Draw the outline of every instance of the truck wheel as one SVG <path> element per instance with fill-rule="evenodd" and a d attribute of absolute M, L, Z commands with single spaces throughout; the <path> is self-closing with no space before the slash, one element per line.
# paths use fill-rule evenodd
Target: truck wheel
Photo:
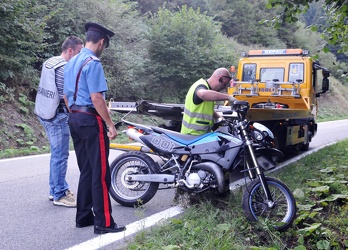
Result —
<path fill-rule="evenodd" d="M 304 144 L 303 144 L 301 148 L 301 151 L 308 151 L 309 147 L 309 142 L 308 142 Z"/>

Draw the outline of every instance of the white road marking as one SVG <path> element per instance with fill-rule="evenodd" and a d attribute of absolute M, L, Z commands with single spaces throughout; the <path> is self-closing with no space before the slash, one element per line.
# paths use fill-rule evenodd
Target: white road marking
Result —
<path fill-rule="evenodd" d="M 45 156 L 49 156 L 51 154 L 40 154 L 38 155 L 33 155 L 18 157 L 12 158 L 8 158 L 0 159 L 0 163 L 3 162 L 14 161 L 26 159 L 33 158 L 37 158 Z"/>
<path fill-rule="evenodd" d="M 175 206 L 163 211 L 127 225 L 126 226 L 127 230 L 121 233 L 114 233 L 104 234 L 82 243 L 67 249 L 70 250 L 90 250 L 99 249 L 119 240 L 121 240 L 140 231 L 152 226 L 161 221 L 175 216 L 183 212 L 183 208 L 179 206 Z"/>

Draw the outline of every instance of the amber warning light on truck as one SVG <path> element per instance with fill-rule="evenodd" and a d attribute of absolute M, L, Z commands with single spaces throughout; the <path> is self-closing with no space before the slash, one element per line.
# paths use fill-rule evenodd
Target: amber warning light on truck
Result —
<path fill-rule="evenodd" d="M 285 56 L 296 55 L 301 55 L 306 56 L 309 54 L 308 50 L 298 49 L 278 49 L 274 50 L 250 50 L 248 53 L 244 52 L 241 53 L 242 57 L 261 56 L 277 56 L 281 55 Z"/>
<path fill-rule="evenodd" d="M 235 78 L 236 70 L 235 66 L 230 66 L 230 72 L 231 76 L 230 87 L 234 87 L 235 85 Z"/>

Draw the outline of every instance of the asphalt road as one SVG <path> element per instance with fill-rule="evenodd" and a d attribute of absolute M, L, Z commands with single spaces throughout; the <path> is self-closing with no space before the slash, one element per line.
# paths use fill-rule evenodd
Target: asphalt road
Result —
<path fill-rule="evenodd" d="M 112 237 L 123 233 L 97 236 L 93 233 L 93 227 L 79 229 L 75 228 L 75 209 L 55 206 L 48 199 L 49 154 L 41 155 L 0 160 L 0 249 L 53 249 L 65 249 L 78 246 L 82 249 L 87 249 L 85 242 L 92 241 L 97 244 L 103 249 L 116 249 L 120 242 L 113 242 Z M 173 201 L 174 189 L 158 191 L 154 198 L 141 209 L 123 207 L 112 200 L 113 215 L 116 222 L 120 224 L 129 225 L 145 218 L 152 220 L 154 215 L 175 206 Z M 309 152 L 323 146 L 343 139 L 348 138 L 348 119 L 334 122 L 326 122 L 318 124 L 318 133 L 310 144 Z M 76 193 L 79 173 L 74 152 L 70 152 L 67 180 L 72 191 Z M 110 163 L 120 152 L 111 149 L 110 156 Z M 112 243 L 106 246 L 105 239 Z M 91 248 L 89 249 L 97 249 L 98 245 Z"/>

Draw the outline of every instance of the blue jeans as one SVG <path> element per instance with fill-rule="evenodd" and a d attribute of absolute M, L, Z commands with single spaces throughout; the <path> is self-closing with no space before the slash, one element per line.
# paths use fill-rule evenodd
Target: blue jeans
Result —
<path fill-rule="evenodd" d="M 49 183 L 50 189 L 49 194 L 53 196 L 54 200 L 58 200 L 62 197 L 65 196 L 65 192 L 70 188 L 65 180 L 67 168 L 67 162 L 69 154 L 69 144 L 70 132 L 68 124 L 68 113 L 58 113 L 55 117 L 49 120 L 46 120 L 39 117 L 39 120 L 45 129 L 47 136 L 49 140 L 51 153 L 50 164 Z"/>

